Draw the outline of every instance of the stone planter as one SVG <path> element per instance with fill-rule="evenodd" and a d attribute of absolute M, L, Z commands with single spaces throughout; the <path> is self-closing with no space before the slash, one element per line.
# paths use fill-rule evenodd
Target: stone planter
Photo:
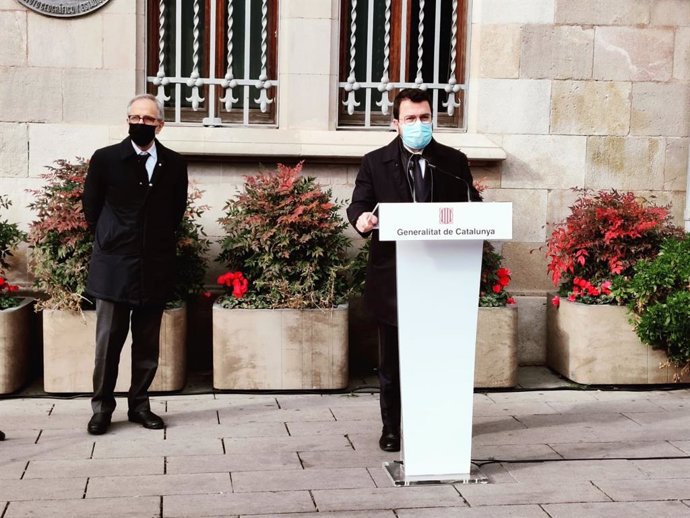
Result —
<path fill-rule="evenodd" d="M 586 305 L 561 299 L 559 308 L 554 307 L 549 296 L 547 315 L 547 365 L 572 381 L 583 384 L 627 385 L 660 384 L 673 383 L 676 370 L 672 367 L 659 367 L 668 361 L 665 352 L 653 349 L 640 341 L 628 320 L 627 308 L 621 306 L 601 305 Z M 687 383 L 690 379 L 686 377 L 680 380 Z"/>
<path fill-rule="evenodd" d="M 227 390 L 311 390 L 342 389 L 348 386 L 348 309 L 347 304 L 331 310 L 249 309 L 225 309 L 215 304 L 213 308 L 213 384 L 215 388 Z"/>
<path fill-rule="evenodd" d="M 504 307 L 492 308 L 479 308 L 477 326 L 477 335 L 475 365 L 475 378 L 474 387 L 479 388 L 501 388 L 514 387 L 517 383 L 518 356 L 517 325 L 518 309 L 516 304 Z"/>
<path fill-rule="evenodd" d="M 86 311 L 82 314 L 56 310 L 43 310 L 44 391 L 51 393 L 89 393 L 93 391 L 92 379 L 94 364 L 96 317 L 96 311 Z M 186 373 L 186 307 L 165 310 L 161 325 L 159 363 L 157 373 L 149 391 L 175 391 L 184 388 Z M 131 337 L 129 334 L 122 351 L 116 392 L 127 392 L 130 384 L 131 362 Z"/>
<path fill-rule="evenodd" d="M 29 370 L 29 333 L 30 329 L 31 305 L 33 298 L 23 298 L 19 306 L 10 309 L 0 310 L 0 394 L 7 394 L 17 391 L 26 383 Z"/>

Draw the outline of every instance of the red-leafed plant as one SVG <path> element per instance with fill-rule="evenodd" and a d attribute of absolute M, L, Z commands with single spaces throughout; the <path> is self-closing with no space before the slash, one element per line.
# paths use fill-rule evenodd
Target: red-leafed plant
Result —
<path fill-rule="evenodd" d="M 32 249 L 31 265 L 36 287 L 47 295 L 47 300 L 42 300 L 37 303 L 38 308 L 78 311 L 92 304 L 84 296 L 93 240 L 83 213 L 82 202 L 84 183 L 88 169 L 88 161 L 79 157 L 74 164 L 60 159 L 42 175 L 46 185 L 40 189 L 30 191 L 34 196 L 34 201 L 28 206 L 35 211 L 36 218 L 30 226 L 28 243 Z M 201 291 L 206 268 L 205 254 L 209 247 L 209 243 L 198 220 L 207 207 L 197 203 L 202 193 L 196 188 L 191 188 L 189 193 L 186 213 L 177 234 L 178 238 L 176 257 L 177 280 L 174 298 L 167 306 L 179 305 L 184 299 Z"/>
<path fill-rule="evenodd" d="M 83 297 L 92 245 L 92 238 L 82 210 L 82 196 L 88 165 L 86 160 L 79 158 L 75 164 L 61 159 L 41 177 L 46 183 L 43 188 L 29 191 L 36 197 L 29 207 L 35 211 L 36 219 L 31 223 L 28 242 L 32 249 L 31 268 L 34 275 L 36 287 L 48 296 L 48 300 L 39 301 L 36 307 L 69 310 L 79 310 L 85 301 Z"/>
<path fill-rule="evenodd" d="M 302 162 L 292 168 L 279 164 L 277 170 L 246 177 L 243 192 L 227 202 L 224 208 L 225 216 L 219 220 L 225 232 L 218 259 L 233 272 L 241 271 L 248 281 L 250 289 L 240 297 L 229 295 L 218 300 L 223 307 L 265 308 L 331 308 L 346 301 L 350 288 L 348 277 L 351 261 L 347 255 L 349 240 L 344 234 L 347 224 L 339 214 L 341 204 L 331 201 L 331 191 L 322 189 L 313 178 L 301 176 Z"/>
<path fill-rule="evenodd" d="M 608 303 L 614 301 L 610 295 L 608 282 L 618 275 L 629 276 L 635 263 L 639 260 L 656 256 L 664 238 L 681 233 L 671 222 L 669 206 L 655 206 L 629 192 L 622 193 L 615 190 L 608 190 L 595 192 L 579 189 L 579 195 L 566 219 L 555 226 L 547 242 L 548 271 L 554 284 L 559 287 L 559 293 L 576 301 L 593 304 Z"/>

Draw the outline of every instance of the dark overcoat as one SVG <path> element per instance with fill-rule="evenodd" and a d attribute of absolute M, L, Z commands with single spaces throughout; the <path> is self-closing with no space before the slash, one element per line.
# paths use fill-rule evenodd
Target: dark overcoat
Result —
<path fill-rule="evenodd" d="M 186 206 L 188 178 L 186 161 L 178 154 L 156 141 L 157 160 L 151 181 L 139 160 L 129 138 L 120 143 L 97 150 L 91 158 L 84 188 L 83 205 L 86 221 L 95 235 L 87 282 L 87 294 L 100 299 L 137 305 L 156 305 L 165 303 L 174 289 L 175 277 L 176 231 L 184 215 Z"/>
<path fill-rule="evenodd" d="M 400 136 L 388 145 L 368 153 L 363 157 L 356 181 L 351 203 L 347 209 L 348 219 L 354 227 L 361 213 L 372 211 L 377 203 L 413 202 L 410 183 L 405 172 L 406 168 L 402 161 Z M 397 326 L 397 300 L 396 283 L 395 242 L 379 240 L 378 230 L 373 230 L 366 275 L 365 300 L 377 321 Z M 432 139 L 423 152 L 423 157 L 436 168 L 431 170 L 432 180 L 432 202 L 459 202 L 468 201 L 468 194 L 472 201 L 481 201 L 481 197 L 474 186 L 466 155 L 456 149 L 443 145 Z M 361 234 L 365 237 L 369 234 Z"/>

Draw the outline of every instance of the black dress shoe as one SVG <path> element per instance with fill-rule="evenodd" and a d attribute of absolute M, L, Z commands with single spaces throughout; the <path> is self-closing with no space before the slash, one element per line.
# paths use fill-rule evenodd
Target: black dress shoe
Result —
<path fill-rule="evenodd" d="M 5 435 L 1 430 L 0 432 L 0 441 L 6 440 L 5 439 Z"/>
<path fill-rule="evenodd" d="M 160 429 L 164 428 L 164 421 L 158 416 L 149 410 L 143 410 L 141 411 L 128 411 L 128 417 L 129 421 L 143 425 L 146 429 Z"/>
<path fill-rule="evenodd" d="M 400 451 L 400 436 L 401 435 L 384 430 L 379 440 L 379 445 L 381 450 L 388 452 L 396 452 Z"/>
<path fill-rule="evenodd" d="M 104 412 L 94 413 L 87 426 L 87 430 L 89 434 L 96 435 L 100 435 L 106 433 L 111 422 L 111 414 Z"/>

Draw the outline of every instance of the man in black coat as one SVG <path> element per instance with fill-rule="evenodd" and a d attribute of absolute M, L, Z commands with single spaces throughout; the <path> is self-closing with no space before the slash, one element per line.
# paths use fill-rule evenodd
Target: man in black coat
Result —
<path fill-rule="evenodd" d="M 379 444 L 383 451 L 400 451 L 400 389 L 399 376 L 395 242 L 380 242 L 377 228 L 378 218 L 374 213 L 377 203 L 418 202 L 446 202 L 481 201 L 481 197 L 474 187 L 466 156 L 462 152 L 436 142 L 432 137 L 432 112 L 430 98 L 424 90 L 404 89 L 394 99 L 392 126 L 399 134 L 391 143 L 364 156 L 356 180 L 351 203 L 347 210 L 348 220 L 363 237 L 372 236 L 366 276 L 365 301 L 378 322 L 379 342 L 379 363 L 380 401 L 383 429 Z"/>
<path fill-rule="evenodd" d="M 84 188 L 83 207 L 87 223 L 95 235 L 87 283 L 87 293 L 96 299 L 97 325 L 92 405 L 93 415 L 86 428 L 90 434 L 102 434 L 107 431 L 116 405 L 114 395 L 120 354 L 131 324 L 132 340 L 132 362 L 131 383 L 128 395 L 128 419 L 147 428 L 159 429 L 164 427 L 163 419 L 151 412 L 148 391 L 158 366 L 160 325 L 164 306 L 173 291 L 175 278 L 176 232 L 186 209 L 188 179 L 186 162 L 180 155 L 162 145 L 155 137 L 164 125 L 162 104 L 153 96 L 146 94 L 133 97 L 126 110 L 130 136 L 120 143 L 97 150 L 91 158 Z"/>

